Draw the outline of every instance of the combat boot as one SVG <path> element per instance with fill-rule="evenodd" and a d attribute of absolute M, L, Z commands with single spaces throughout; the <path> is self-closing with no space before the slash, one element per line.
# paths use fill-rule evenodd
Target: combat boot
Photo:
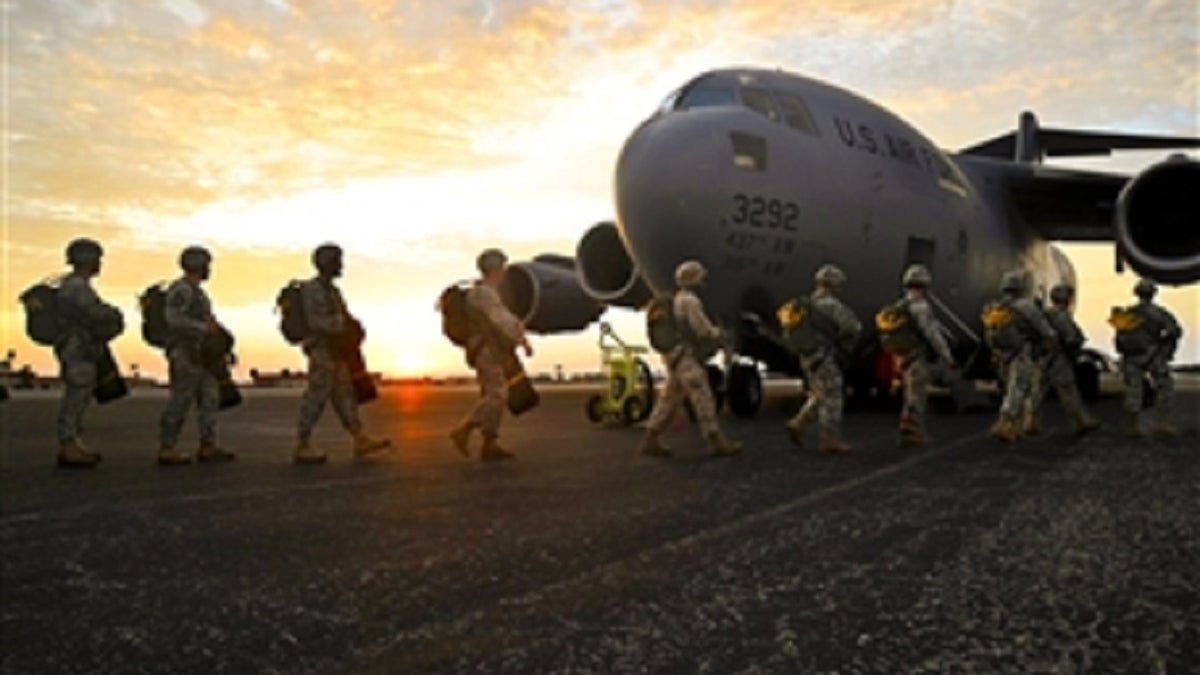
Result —
<path fill-rule="evenodd" d="M 159 451 L 157 455 L 157 464 L 165 466 L 174 466 L 190 464 L 192 460 L 191 456 L 187 453 L 180 451 L 168 446 L 164 446 Z"/>
<path fill-rule="evenodd" d="M 899 431 L 899 438 L 898 443 L 899 447 L 926 447 L 932 440 L 926 433 L 920 424 L 913 417 L 906 415 L 902 415 L 900 420 Z"/>
<path fill-rule="evenodd" d="M 1100 428 L 1102 424 L 1100 420 L 1091 416 L 1086 413 L 1080 413 L 1075 420 L 1075 432 L 1077 436 L 1084 436 Z"/>
<path fill-rule="evenodd" d="M 842 440 L 837 431 L 832 429 L 822 429 L 820 437 L 820 451 L 827 454 L 847 454 L 851 453 L 851 447 Z"/>
<path fill-rule="evenodd" d="M 454 427 L 449 436 L 458 452 L 464 457 L 470 457 L 469 443 L 473 428 L 469 425 Z"/>
<path fill-rule="evenodd" d="M 1021 428 L 1021 433 L 1027 436 L 1034 436 L 1039 434 L 1043 431 L 1040 422 L 1040 415 L 1028 411 L 1023 417 Z"/>
<path fill-rule="evenodd" d="M 212 443 L 203 444 L 199 449 L 196 456 L 197 461 L 202 463 L 228 461 L 236 458 L 236 454 Z"/>
<path fill-rule="evenodd" d="M 1124 416 L 1124 436 L 1133 439 L 1139 439 L 1144 438 L 1139 423 L 1139 417 L 1138 413 L 1132 412 L 1126 412 Z"/>
<path fill-rule="evenodd" d="M 671 449 L 661 441 L 659 432 L 648 429 L 643 437 L 639 450 L 641 454 L 649 456 L 662 457 L 670 457 L 672 453 Z"/>
<path fill-rule="evenodd" d="M 808 416 L 798 416 L 786 424 L 785 428 L 793 444 L 797 447 L 803 447 L 803 440 L 806 429 L 811 420 Z"/>
<path fill-rule="evenodd" d="M 493 436 L 485 437 L 484 445 L 481 450 L 481 461 L 499 461 L 515 459 L 515 455 L 499 445 L 497 438 Z"/>
<path fill-rule="evenodd" d="M 710 455 L 715 457 L 726 456 L 734 456 L 739 454 L 743 451 L 741 444 L 728 438 L 720 432 L 714 432 L 708 435 L 707 440 L 710 450 Z"/>
<path fill-rule="evenodd" d="M 57 458 L 58 465 L 67 468 L 94 468 L 99 461 L 98 456 L 87 452 L 76 439 L 71 439 L 60 444 L 60 451 Z"/>
<path fill-rule="evenodd" d="M 1015 418 L 1009 414 L 1001 414 L 1000 417 L 990 430 L 992 437 L 1004 442 L 1016 442 L 1020 437 Z"/>
<path fill-rule="evenodd" d="M 353 441 L 353 454 L 357 457 L 365 457 L 379 452 L 389 447 L 391 443 L 389 439 L 376 439 L 371 437 L 360 431 L 354 434 Z"/>
<path fill-rule="evenodd" d="M 323 452 L 315 449 L 310 445 L 309 440 L 303 438 L 298 441 L 293 458 L 294 463 L 299 464 L 324 464 L 327 460 L 327 455 Z"/>
<path fill-rule="evenodd" d="M 1152 433 L 1154 437 L 1164 440 L 1175 440 L 1181 437 L 1181 431 L 1167 420 L 1160 419 L 1156 421 L 1152 429 Z"/>

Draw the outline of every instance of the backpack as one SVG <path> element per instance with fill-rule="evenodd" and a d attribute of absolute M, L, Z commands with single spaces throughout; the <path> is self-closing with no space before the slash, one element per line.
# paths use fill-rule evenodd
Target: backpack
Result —
<path fill-rule="evenodd" d="M 984 339 L 989 348 L 995 351 L 1015 351 L 1020 349 L 1026 341 L 1025 331 L 1022 329 L 1024 321 L 1007 300 L 997 300 L 986 303 L 981 311 L 980 318 L 984 328 Z"/>
<path fill-rule="evenodd" d="M 1127 308 L 1113 307 L 1107 322 L 1116 330 L 1114 344 L 1118 352 L 1123 356 L 1141 356 L 1152 350 L 1155 345 L 1152 322 L 1137 306 Z"/>
<path fill-rule="evenodd" d="M 277 293 L 276 308 L 281 317 L 279 327 L 281 333 L 287 342 L 294 345 L 300 343 L 312 333 L 306 317 L 302 296 L 303 281 L 291 280 Z"/>
<path fill-rule="evenodd" d="M 909 308 L 908 298 L 902 298 L 880 309 L 875 316 L 875 326 L 884 350 L 894 354 L 907 354 L 924 346 L 924 341 L 915 328 Z"/>
<path fill-rule="evenodd" d="M 674 294 L 659 294 L 652 298 L 646 306 L 647 335 L 651 347 L 657 352 L 664 354 L 671 352 L 686 341 L 685 329 L 676 316 L 674 310 Z"/>
<path fill-rule="evenodd" d="M 59 288 L 56 281 L 44 280 L 25 290 L 19 297 L 26 313 L 26 333 L 33 342 L 46 346 L 53 346 L 62 334 L 57 314 L 57 296 Z"/>
<path fill-rule="evenodd" d="M 166 322 L 165 310 L 167 290 L 164 282 L 156 282 L 146 288 L 139 297 L 139 303 L 142 315 L 142 323 L 141 328 L 143 340 L 149 345 L 162 349 L 166 349 L 170 331 Z"/>
<path fill-rule="evenodd" d="M 838 332 L 832 320 L 815 306 L 810 296 L 797 296 L 780 307 L 776 313 L 782 329 L 785 343 L 796 354 L 806 356 L 814 354 L 824 346 L 832 346 Z"/>
<path fill-rule="evenodd" d="M 442 317 L 442 332 L 455 346 L 466 347 L 470 339 L 477 331 L 476 323 L 473 319 L 473 311 L 468 300 L 469 287 L 461 283 L 456 283 L 444 289 L 440 295 L 436 306 Z"/>

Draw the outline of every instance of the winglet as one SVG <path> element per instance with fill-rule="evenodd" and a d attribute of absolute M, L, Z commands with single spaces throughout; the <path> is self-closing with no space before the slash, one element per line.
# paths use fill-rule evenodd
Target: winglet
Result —
<path fill-rule="evenodd" d="M 1113 150 L 1141 150 L 1187 148 L 1200 148 L 1200 138 L 1119 134 L 1062 129 L 1044 129 L 1039 127 L 1036 116 L 1031 111 L 1023 111 L 1019 117 L 1017 130 L 991 139 L 962 150 L 959 154 L 1008 159 L 1023 163 L 1039 163 L 1047 156 L 1087 156 L 1110 155 Z"/>

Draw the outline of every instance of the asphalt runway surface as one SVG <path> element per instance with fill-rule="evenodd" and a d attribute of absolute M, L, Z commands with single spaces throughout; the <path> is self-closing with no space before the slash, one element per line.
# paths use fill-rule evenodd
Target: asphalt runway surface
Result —
<path fill-rule="evenodd" d="M 106 459 L 96 471 L 58 470 L 52 439 L 57 400 L 45 394 L 20 395 L 0 406 L 0 672 L 25 673 L 1185 673 L 1200 671 L 1200 393 L 1180 395 L 1174 417 L 1186 433 L 1180 441 L 1137 443 L 1118 437 L 1119 400 L 1094 402 L 1107 427 L 1082 441 L 1072 437 L 1053 402 L 1043 436 L 1006 447 L 985 436 L 994 414 L 931 415 L 932 447 L 907 451 L 895 447 L 895 414 L 874 411 L 847 416 L 846 433 L 855 454 L 836 458 L 792 447 L 781 429 L 798 399 L 774 391 L 756 420 L 722 419 L 729 434 L 747 444 L 743 457 L 711 460 L 682 414 L 666 437 L 676 456 L 664 460 L 637 456 L 638 429 L 593 426 L 582 414 L 589 389 L 544 388 L 541 408 L 505 424 L 504 442 L 520 458 L 493 465 L 460 456 L 445 435 L 475 396 L 467 389 L 388 389 L 362 412 L 369 431 L 390 435 L 397 447 L 387 456 L 356 460 L 329 409 L 315 437 L 332 455 L 324 467 L 290 464 L 299 392 L 248 392 L 245 404 L 220 416 L 222 444 L 240 454 L 232 464 L 159 467 L 153 463 L 163 392 L 138 389 L 129 399 L 88 411 L 87 440 Z"/>

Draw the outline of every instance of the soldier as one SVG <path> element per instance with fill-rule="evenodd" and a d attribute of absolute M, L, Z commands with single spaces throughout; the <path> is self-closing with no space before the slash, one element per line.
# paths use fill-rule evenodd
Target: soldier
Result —
<path fill-rule="evenodd" d="M 57 293 L 56 311 L 61 332 L 54 346 L 54 352 L 60 364 L 64 390 L 58 419 L 59 465 L 66 467 L 92 467 L 101 460 L 101 456 L 86 449 L 81 441 L 82 419 L 97 382 L 97 365 L 103 346 L 100 335 L 113 333 L 111 327 L 122 324 L 122 316 L 117 308 L 102 301 L 91 286 L 91 279 L 99 275 L 103 250 L 96 241 L 84 237 L 71 241 L 66 250 L 66 258 L 73 270 L 63 281 Z"/>
<path fill-rule="evenodd" d="M 670 456 L 670 449 L 659 440 L 661 434 L 685 399 L 691 402 L 697 423 L 709 446 L 712 456 L 727 456 L 739 454 L 742 449 L 740 444 L 730 440 L 719 430 L 715 407 L 704 364 L 716 351 L 715 346 L 726 342 L 725 332 L 710 321 L 696 293 L 703 283 L 708 272 L 699 261 L 689 260 L 678 265 L 675 275 L 678 290 L 671 301 L 673 316 L 685 338 L 663 357 L 667 370 L 667 379 L 663 396 L 651 415 L 640 449 L 643 454 L 654 456 Z"/>
<path fill-rule="evenodd" d="M 216 376 L 201 360 L 201 342 L 205 337 L 218 334 L 221 329 L 214 317 L 210 300 L 201 285 L 210 277 L 212 256 L 206 249 L 193 245 L 180 253 L 179 264 L 185 275 L 168 286 L 165 302 L 165 321 L 167 329 L 166 353 L 169 365 L 170 399 L 160 419 L 160 449 L 156 460 L 163 465 L 178 465 L 191 463 L 191 456 L 175 447 L 188 410 L 195 401 L 197 408 L 197 423 L 200 439 L 197 461 L 211 462 L 235 459 L 235 454 L 216 445 L 216 415 L 219 403 L 219 384 Z"/>
<path fill-rule="evenodd" d="M 809 397 L 796 416 L 787 423 L 786 429 L 791 439 L 798 447 L 802 447 L 804 431 L 814 417 L 818 419 L 820 427 L 820 451 L 828 454 L 849 453 L 852 449 L 842 440 L 840 431 L 844 400 L 843 376 L 837 357 L 835 341 L 842 344 L 855 341 L 861 331 L 861 323 L 850 309 L 835 296 L 847 278 L 841 269 L 833 265 L 824 265 L 815 274 L 816 288 L 811 296 L 813 310 L 819 312 L 833 324 L 837 335 L 826 335 L 817 330 L 819 346 L 813 354 L 800 354 L 800 361 L 810 392 Z"/>
<path fill-rule="evenodd" d="M 994 328 L 988 328 L 985 320 L 987 342 L 992 351 L 997 373 L 1002 377 L 1006 389 L 998 419 L 989 432 L 993 437 L 1010 443 L 1020 437 L 1018 420 L 1030 396 L 1031 379 L 1033 375 L 1035 350 L 1048 353 L 1057 349 L 1057 335 L 1033 300 L 1025 294 L 1024 272 L 1011 270 L 1003 275 L 1001 283 L 1002 298 L 993 304 L 1003 315 Z"/>
<path fill-rule="evenodd" d="M 357 412 L 358 405 L 352 383 L 352 374 L 343 355 L 353 322 L 339 289 L 334 284 L 334 279 L 340 277 L 343 269 L 342 250 L 334 244 L 325 244 L 316 248 L 311 258 L 318 273 L 316 277 L 304 283 L 301 290 L 302 303 L 310 334 L 302 343 L 308 359 L 307 387 L 303 396 L 298 425 L 298 441 L 293 460 L 299 464 L 319 464 L 327 461 L 326 453 L 310 446 L 311 433 L 327 402 L 331 401 L 342 425 L 353 437 L 352 451 L 356 457 L 368 456 L 390 446 L 390 440 L 372 438 L 364 433 Z"/>
<path fill-rule="evenodd" d="M 948 370 L 955 367 L 954 360 L 939 323 L 934 317 L 926 297 L 927 291 L 932 282 L 931 274 L 925 266 L 916 263 L 906 269 L 902 278 L 905 294 L 899 303 L 905 311 L 916 335 L 911 348 L 899 350 L 896 354 L 897 367 L 902 374 L 904 389 L 904 402 L 899 423 L 899 446 L 904 447 L 925 447 L 931 440 L 925 429 L 924 420 L 930 375 L 929 363 L 931 356 L 935 356 Z"/>
<path fill-rule="evenodd" d="M 1052 306 L 1043 313 L 1057 336 L 1057 349 L 1048 350 L 1034 367 L 1031 389 L 1021 430 L 1027 435 L 1035 435 L 1041 431 L 1040 419 L 1042 406 L 1048 385 L 1053 386 L 1064 409 L 1072 420 L 1077 434 L 1082 436 L 1100 427 L 1100 421 L 1089 414 L 1083 404 L 1076 383 L 1073 365 L 1084 342 L 1084 334 L 1072 317 L 1070 308 L 1074 295 L 1074 290 L 1070 285 L 1060 284 L 1053 287 L 1050 293 Z"/>
<path fill-rule="evenodd" d="M 1133 289 L 1139 301 L 1125 310 L 1140 318 L 1133 333 L 1146 346 L 1141 349 L 1122 349 L 1119 341 L 1118 348 L 1121 353 L 1121 370 L 1125 387 L 1124 409 L 1125 413 L 1125 434 L 1132 438 L 1141 437 L 1139 417 L 1142 406 L 1143 382 L 1148 375 L 1155 391 L 1153 435 L 1161 438 L 1172 439 L 1179 437 L 1181 432 L 1170 422 L 1173 394 L 1173 382 L 1169 365 L 1182 334 L 1182 329 L 1174 315 L 1167 309 L 1153 302 L 1158 287 L 1151 281 L 1142 278 Z"/>
<path fill-rule="evenodd" d="M 507 396 L 507 382 L 504 370 L 504 360 L 516 346 L 522 347 L 527 357 L 532 355 L 533 351 L 520 320 L 509 311 L 498 293 L 505 275 L 507 258 L 501 250 L 487 249 L 477 257 L 476 264 L 481 277 L 467 293 L 467 303 L 480 328 L 473 332 L 467 343 L 467 362 L 475 371 L 481 390 L 480 399 L 463 419 L 450 433 L 451 440 L 460 453 L 468 457 L 470 437 L 474 430 L 480 429 L 484 441 L 481 452 L 481 461 L 510 460 L 515 456 L 498 444 L 499 432 Z"/>

